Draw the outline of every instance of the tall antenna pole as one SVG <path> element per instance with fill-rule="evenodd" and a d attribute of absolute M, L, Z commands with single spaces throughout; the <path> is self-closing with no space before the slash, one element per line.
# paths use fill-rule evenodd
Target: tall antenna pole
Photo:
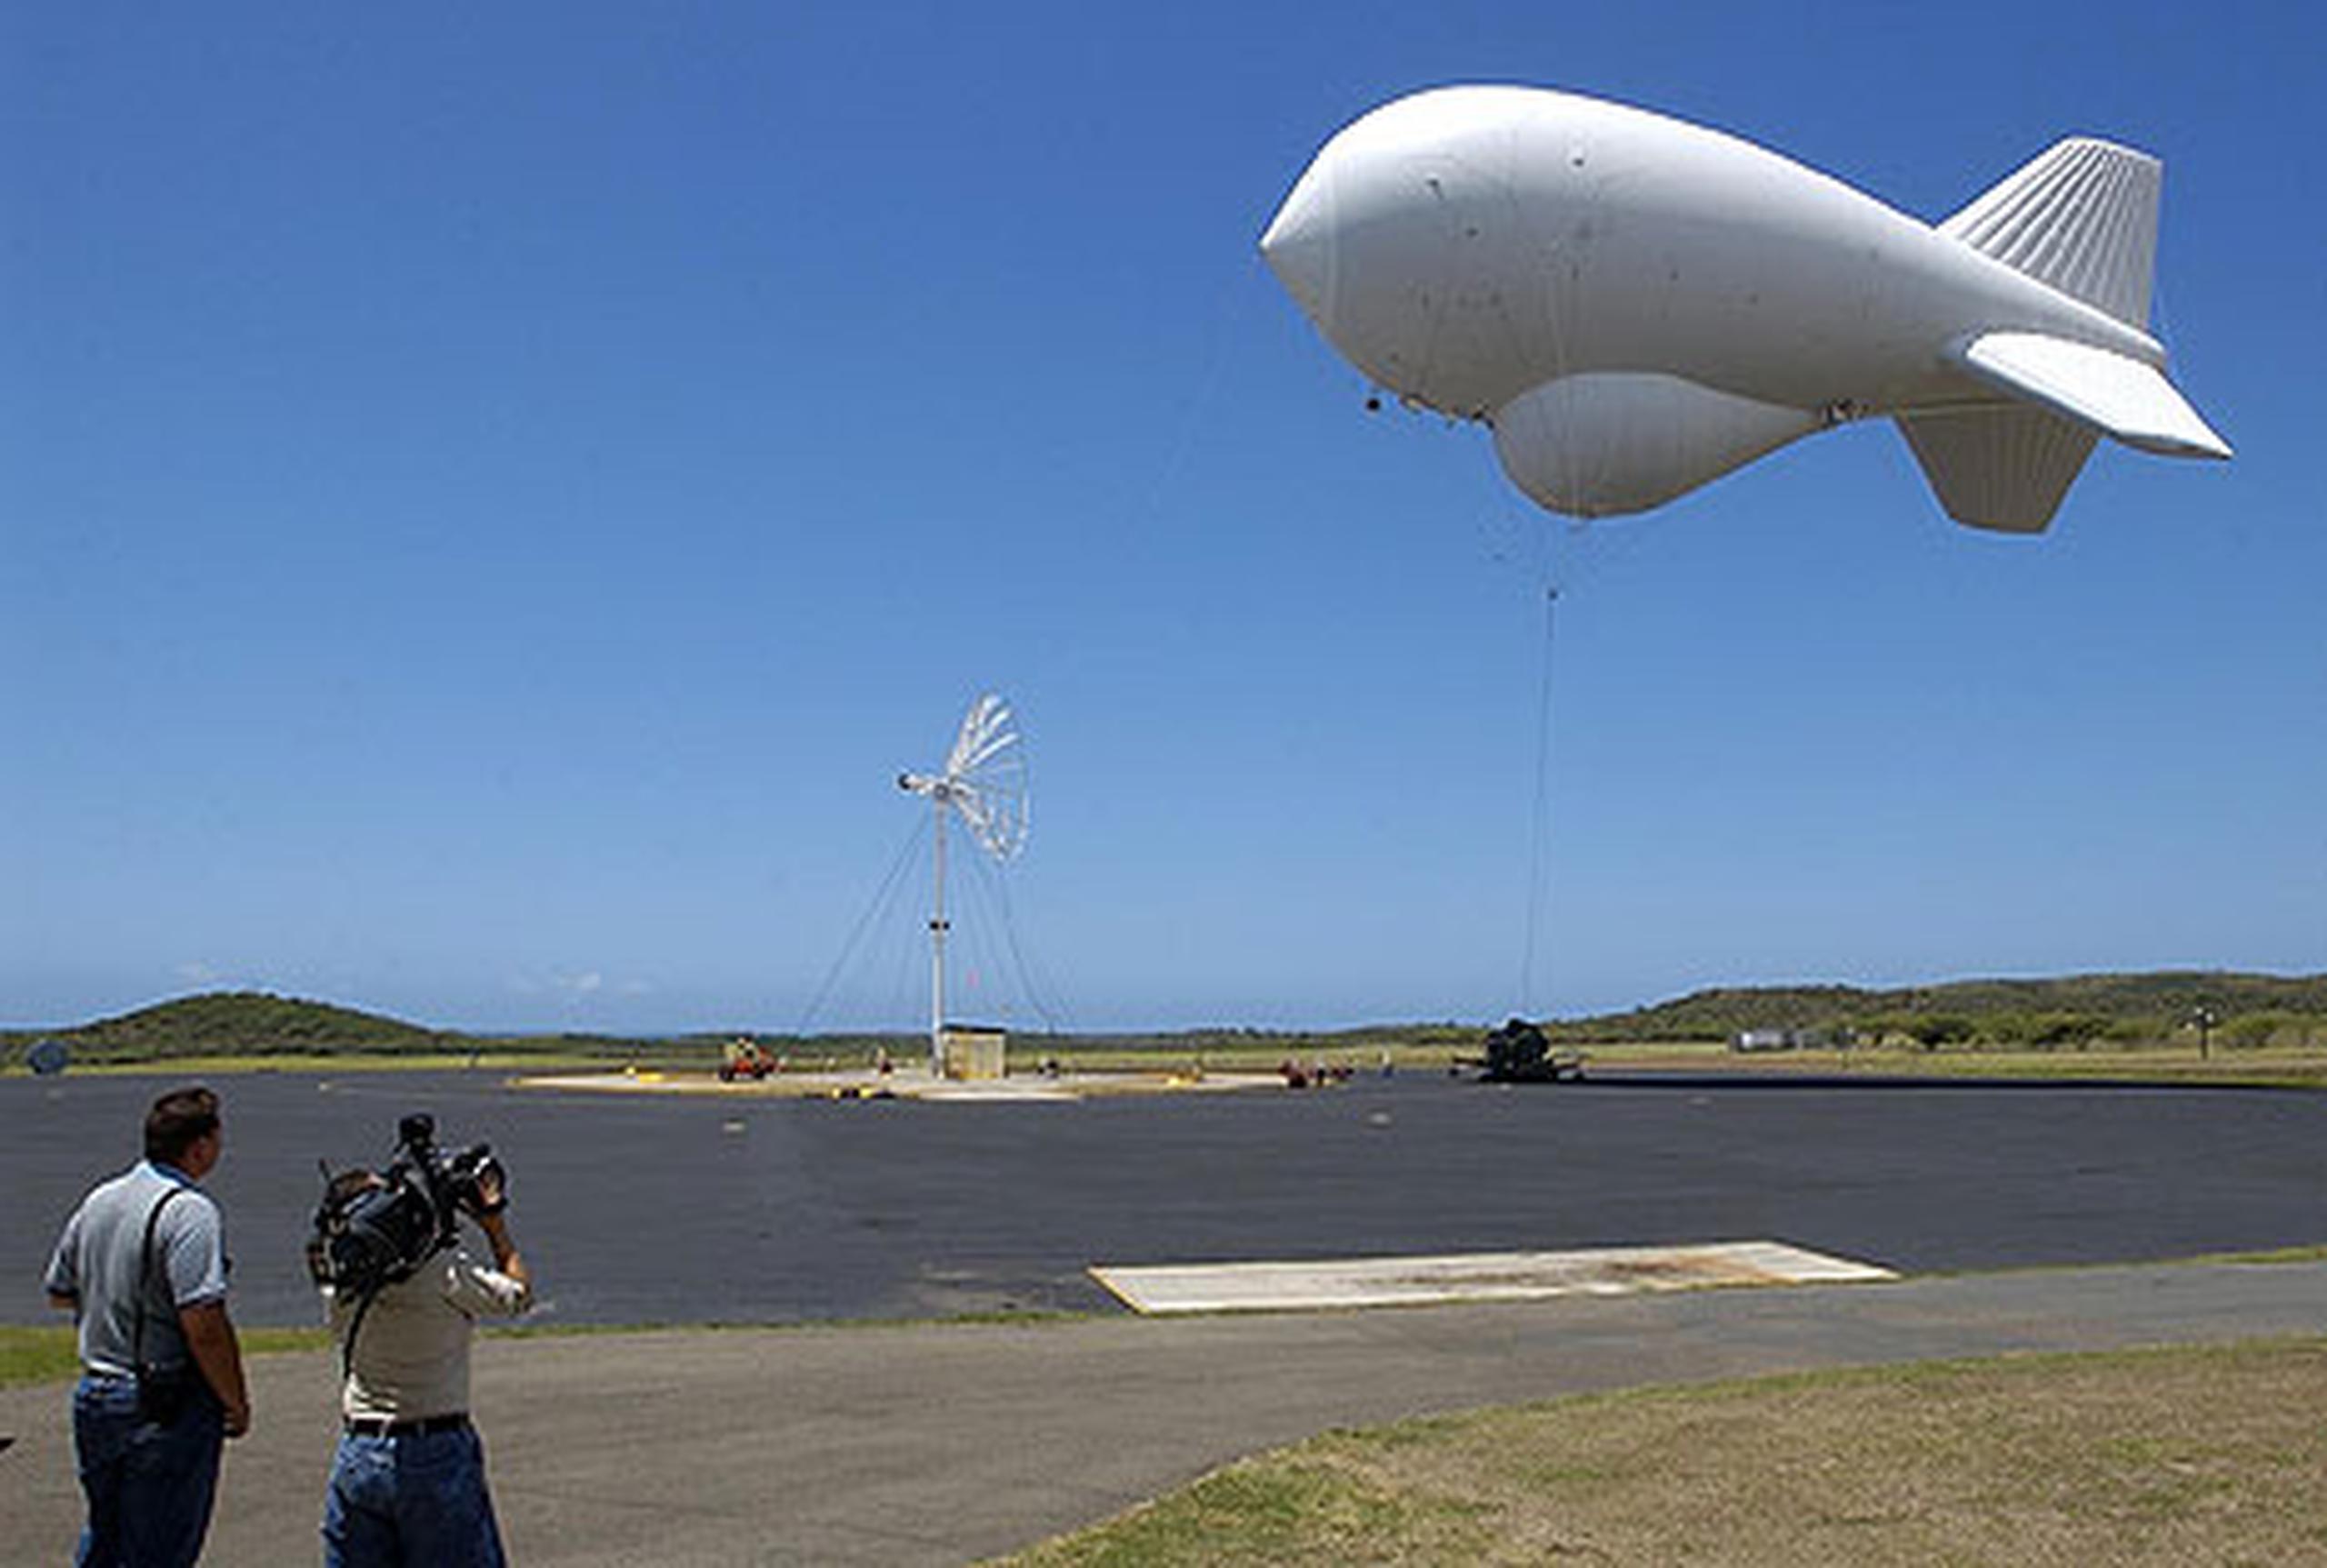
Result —
<path fill-rule="evenodd" d="M 944 944 L 948 924 L 944 912 L 944 882 L 947 828 L 947 793 L 943 784 L 932 793 L 934 815 L 934 898 L 930 927 L 932 938 L 932 1007 L 930 1038 L 930 1068 L 933 1078 L 943 1075 L 943 1035 L 944 1021 Z"/>
<path fill-rule="evenodd" d="M 933 1077 L 943 1075 L 945 1021 L 945 939 L 950 927 L 945 910 L 945 876 L 949 811 L 961 814 L 975 845 L 998 860 L 1006 860 L 1023 845 L 1025 833 L 1024 765 L 1006 704 L 990 693 L 973 704 L 941 774 L 900 774 L 897 782 L 903 790 L 929 796 L 934 813 L 934 898 L 929 925 L 932 945 L 931 968 L 930 1067 Z"/>

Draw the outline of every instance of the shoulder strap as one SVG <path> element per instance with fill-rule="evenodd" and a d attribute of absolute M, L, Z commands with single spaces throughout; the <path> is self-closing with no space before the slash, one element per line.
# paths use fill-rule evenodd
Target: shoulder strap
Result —
<path fill-rule="evenodd" d="M 152 1206 L 145 1227 L 135 1290 L 134 1294 L 135 1311 L 133 1343 L 133 1362 L 142 1375 L 145 1366 L 143 1344 L 146 1315 L 146 1288 L 152 1267 L 152 1250 L 158 1220 L 164 1208 L 185 1189 L 174 1183 Z"/>

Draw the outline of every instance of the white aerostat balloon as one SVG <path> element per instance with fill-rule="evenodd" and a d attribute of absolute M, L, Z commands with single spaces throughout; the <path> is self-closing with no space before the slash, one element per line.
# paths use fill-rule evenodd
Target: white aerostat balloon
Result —
<path fill-rule="evenodd" d="M 1818 172 L 1732 135 L 1602 100 L 1522 86 L 1455 86 L 1422 93 L 1373 110 L 1333 137 L 1301 177 L 1260 242 L 1267 263 L 1334 348 L 1403 402 L 1488 424 L 1510 480 L 1546 509 L 1584 517 L 1655 507 L 1803 434 L 1869 415 L 1895 418 L 1948 514 L 1973 526 L 2031 534 L 2045 528 L 2100 435 L 2161 455 L 2228 458 L 2231 450 L 2166 379 L 2164 349 L 2147 331 L 2162 166 L 2149 155 L 2091 138 L 2063 140 L 1947 220 L 1933 227 Z"/>

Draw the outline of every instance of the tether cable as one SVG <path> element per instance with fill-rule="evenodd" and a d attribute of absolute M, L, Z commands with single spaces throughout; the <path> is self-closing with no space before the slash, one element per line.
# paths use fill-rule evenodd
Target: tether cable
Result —
<path fill-rule="evenodd" d="M 1538 704 L 1524 946 L 1523 954 L 1520 996 L 1523 1015 L 1533 1014 L 1537 998 L 1535 984 L 1536 964 L 1547 898 L 1550 826 L 1550 775 L 1556 615 L 1560 590 L 1556 583 L 1546 585 L 1541 687 Z"/>

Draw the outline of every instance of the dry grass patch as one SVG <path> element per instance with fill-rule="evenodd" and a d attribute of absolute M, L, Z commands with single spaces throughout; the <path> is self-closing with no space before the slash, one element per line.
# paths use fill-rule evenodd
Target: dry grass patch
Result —
<path fill-rule="evenodd" d="M 1027 1553 L 1022 1564 L 1693 1563 L 1750 1565 L 2114 1564 L 2202 1568 L 2327 1562 L 2327 1340 L 2300 1343 L 1926 1364 L 1593 1397 L 1333 1433 L 1233 1466 L 1117 1521 Z"/>

